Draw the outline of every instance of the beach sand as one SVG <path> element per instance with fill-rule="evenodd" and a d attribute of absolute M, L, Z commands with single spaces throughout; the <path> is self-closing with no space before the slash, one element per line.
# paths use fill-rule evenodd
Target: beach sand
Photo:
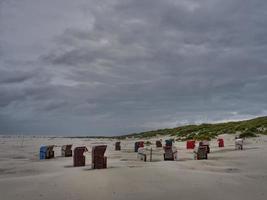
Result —
<path fill-rule="evenodd" d="M 36 200 L 40 199 L 75 200 L 103 200 L 107 199 L 122 200 L 150 199 L 159 200 L 170 198 L 175 199 L 195 199 L 202 200 L 207 199 L 226 200 L 267 200 L 267 137 L 263 136 L 245 140 L 243 151 L 234 150 L 234 135 L 223 135 L 225 142 L 225 148 L 218 148 L 216 140 L 211 142 L 211 152 L 208 160 L 193 160 L 192 150 L 186 150 L 184 142 L 174 142 L 178 150 L 178 161 L 163 161 L 163 149 L 154 147 L 156 138 L 150 139 L 154 145 L 146 146 L 147 149 L 153 148 L 152 162 L 143 162 L 138 160 L 134 148 L 134 139 L 121 140 L 121 151 L 114 151 L 115 140 L 107 139 L 85 139 L 30 137 L 0 137 L 0 200 Z M 86 167 L 73 167 L 73 159 L 61 157 L 60 147 L 55 148 L 55 159 L 39 160 L 39 148 L 41 144 L 55 144 L 59 146 L 72 143 L 74 147 L 84 145 L 90 150 L 86 154 Z M 108 159 L 108 169 L 91 170 L 91 147 L 98 144 L 108 144 L 106 155 Z"/>

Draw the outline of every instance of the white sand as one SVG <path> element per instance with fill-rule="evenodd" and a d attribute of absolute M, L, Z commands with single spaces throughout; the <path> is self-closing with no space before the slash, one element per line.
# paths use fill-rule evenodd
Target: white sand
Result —
<path fill-rule="evenodd" d="M 176 199 L 201 199 L 258 200 L 267 200 L 267 137 L 245 140 L 244 151 L 235 151 L 233 136 L 224 135 L 226 148 L 218 148 L 216 141 L 212 141 L 209 160 L 193 160 L 192 150 L 185 150 L 185 142 L 174 143 L 178 149 L 178 161 L 163 161 L 163 149 L 156 149 L 153 144 L 153 162 L 146 162 L 138 161 L 136 155 L 133 151 L 134 140 L 121 140 L 122 152 L 114 151 L 115 140 L 72 139 L 58 138 L 53 139 L 26 137 L 22 146 L 22 139 L 15 137 L 10 138 L 0 137 L 0 200 L 18 200 L 25 199 L 29 200 L 48 199 L 98 200 L 112 199 L 116 200 L 137 199 L 165 199 L 169 198 Z M 91 158 L 90 151 L 86 155 L 86 166 L 74 168 L 72 158 L 60 158 L 60 147 L 56 148 L 56 158 L 49 160 L 38 160 L 40 144 L 53 144 L 60 145 L 72 143 L 76 146 L 85 145 L 91 150 L 92 145 L 101 143 L 108 144 L 108 149 L 106 153 L 108 160 L 108 169 L 92 170 L 90 166 Z"/>

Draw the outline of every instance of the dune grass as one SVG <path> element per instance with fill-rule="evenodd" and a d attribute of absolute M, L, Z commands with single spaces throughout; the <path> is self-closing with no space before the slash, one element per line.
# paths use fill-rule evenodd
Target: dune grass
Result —
<path fill-rule="evenodd" d="M 216 138 L 219 134 L 238 134 L 242 137 L 255 137 L 259 134 L 267 134 L 267 116 L 263 116 L 265 117 L 260 117 L 249 120 L 233 122 L 221 123 L 211 124 L 189 125 L 174 128 L 162 129 L 137 133 L 130 134 L 116 137 L 116 138 L 121 139 L 125 139 L 126 137 L 143 138 L 148 138 L 153 137 L 159 135 L 163 136 L 164 135 L 169 135 L 177 137 L 178 140 L 182 140 L 195 139 L 199 140 Z"/>

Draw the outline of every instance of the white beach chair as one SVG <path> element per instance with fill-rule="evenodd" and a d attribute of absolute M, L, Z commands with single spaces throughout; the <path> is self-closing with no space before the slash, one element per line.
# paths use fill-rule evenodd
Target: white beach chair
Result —
<path fill-rule="evenodd" d="M 140 160 L 144 160 L 142 161 L 146 162 L 146 157 L 145 148 L 141 147 L 139 148 L 138 149 L 137 158 Z"/>
<path fill-rule="evenodd" d="M 243 139 L 241 138 L 237 138 L 239 139 L 235 139 L 235 149 L 238 150 L 243 150 Z"/>

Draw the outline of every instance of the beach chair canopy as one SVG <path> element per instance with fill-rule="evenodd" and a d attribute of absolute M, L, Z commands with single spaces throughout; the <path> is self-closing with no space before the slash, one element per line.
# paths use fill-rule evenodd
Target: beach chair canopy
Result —
<path fill-rule="evenodd" d="M 64 145 L 60 148 L 65 151 L 71 150 L 72 146 L 72 144 L 66 144 L 68 145 Z"/>
<path fill-rule="evenodd" d="M 167 139 L 169 140 L 165 140 L 166 147 L 167 146 L 172 146 L 173 142 L 173 139 Z"/>

